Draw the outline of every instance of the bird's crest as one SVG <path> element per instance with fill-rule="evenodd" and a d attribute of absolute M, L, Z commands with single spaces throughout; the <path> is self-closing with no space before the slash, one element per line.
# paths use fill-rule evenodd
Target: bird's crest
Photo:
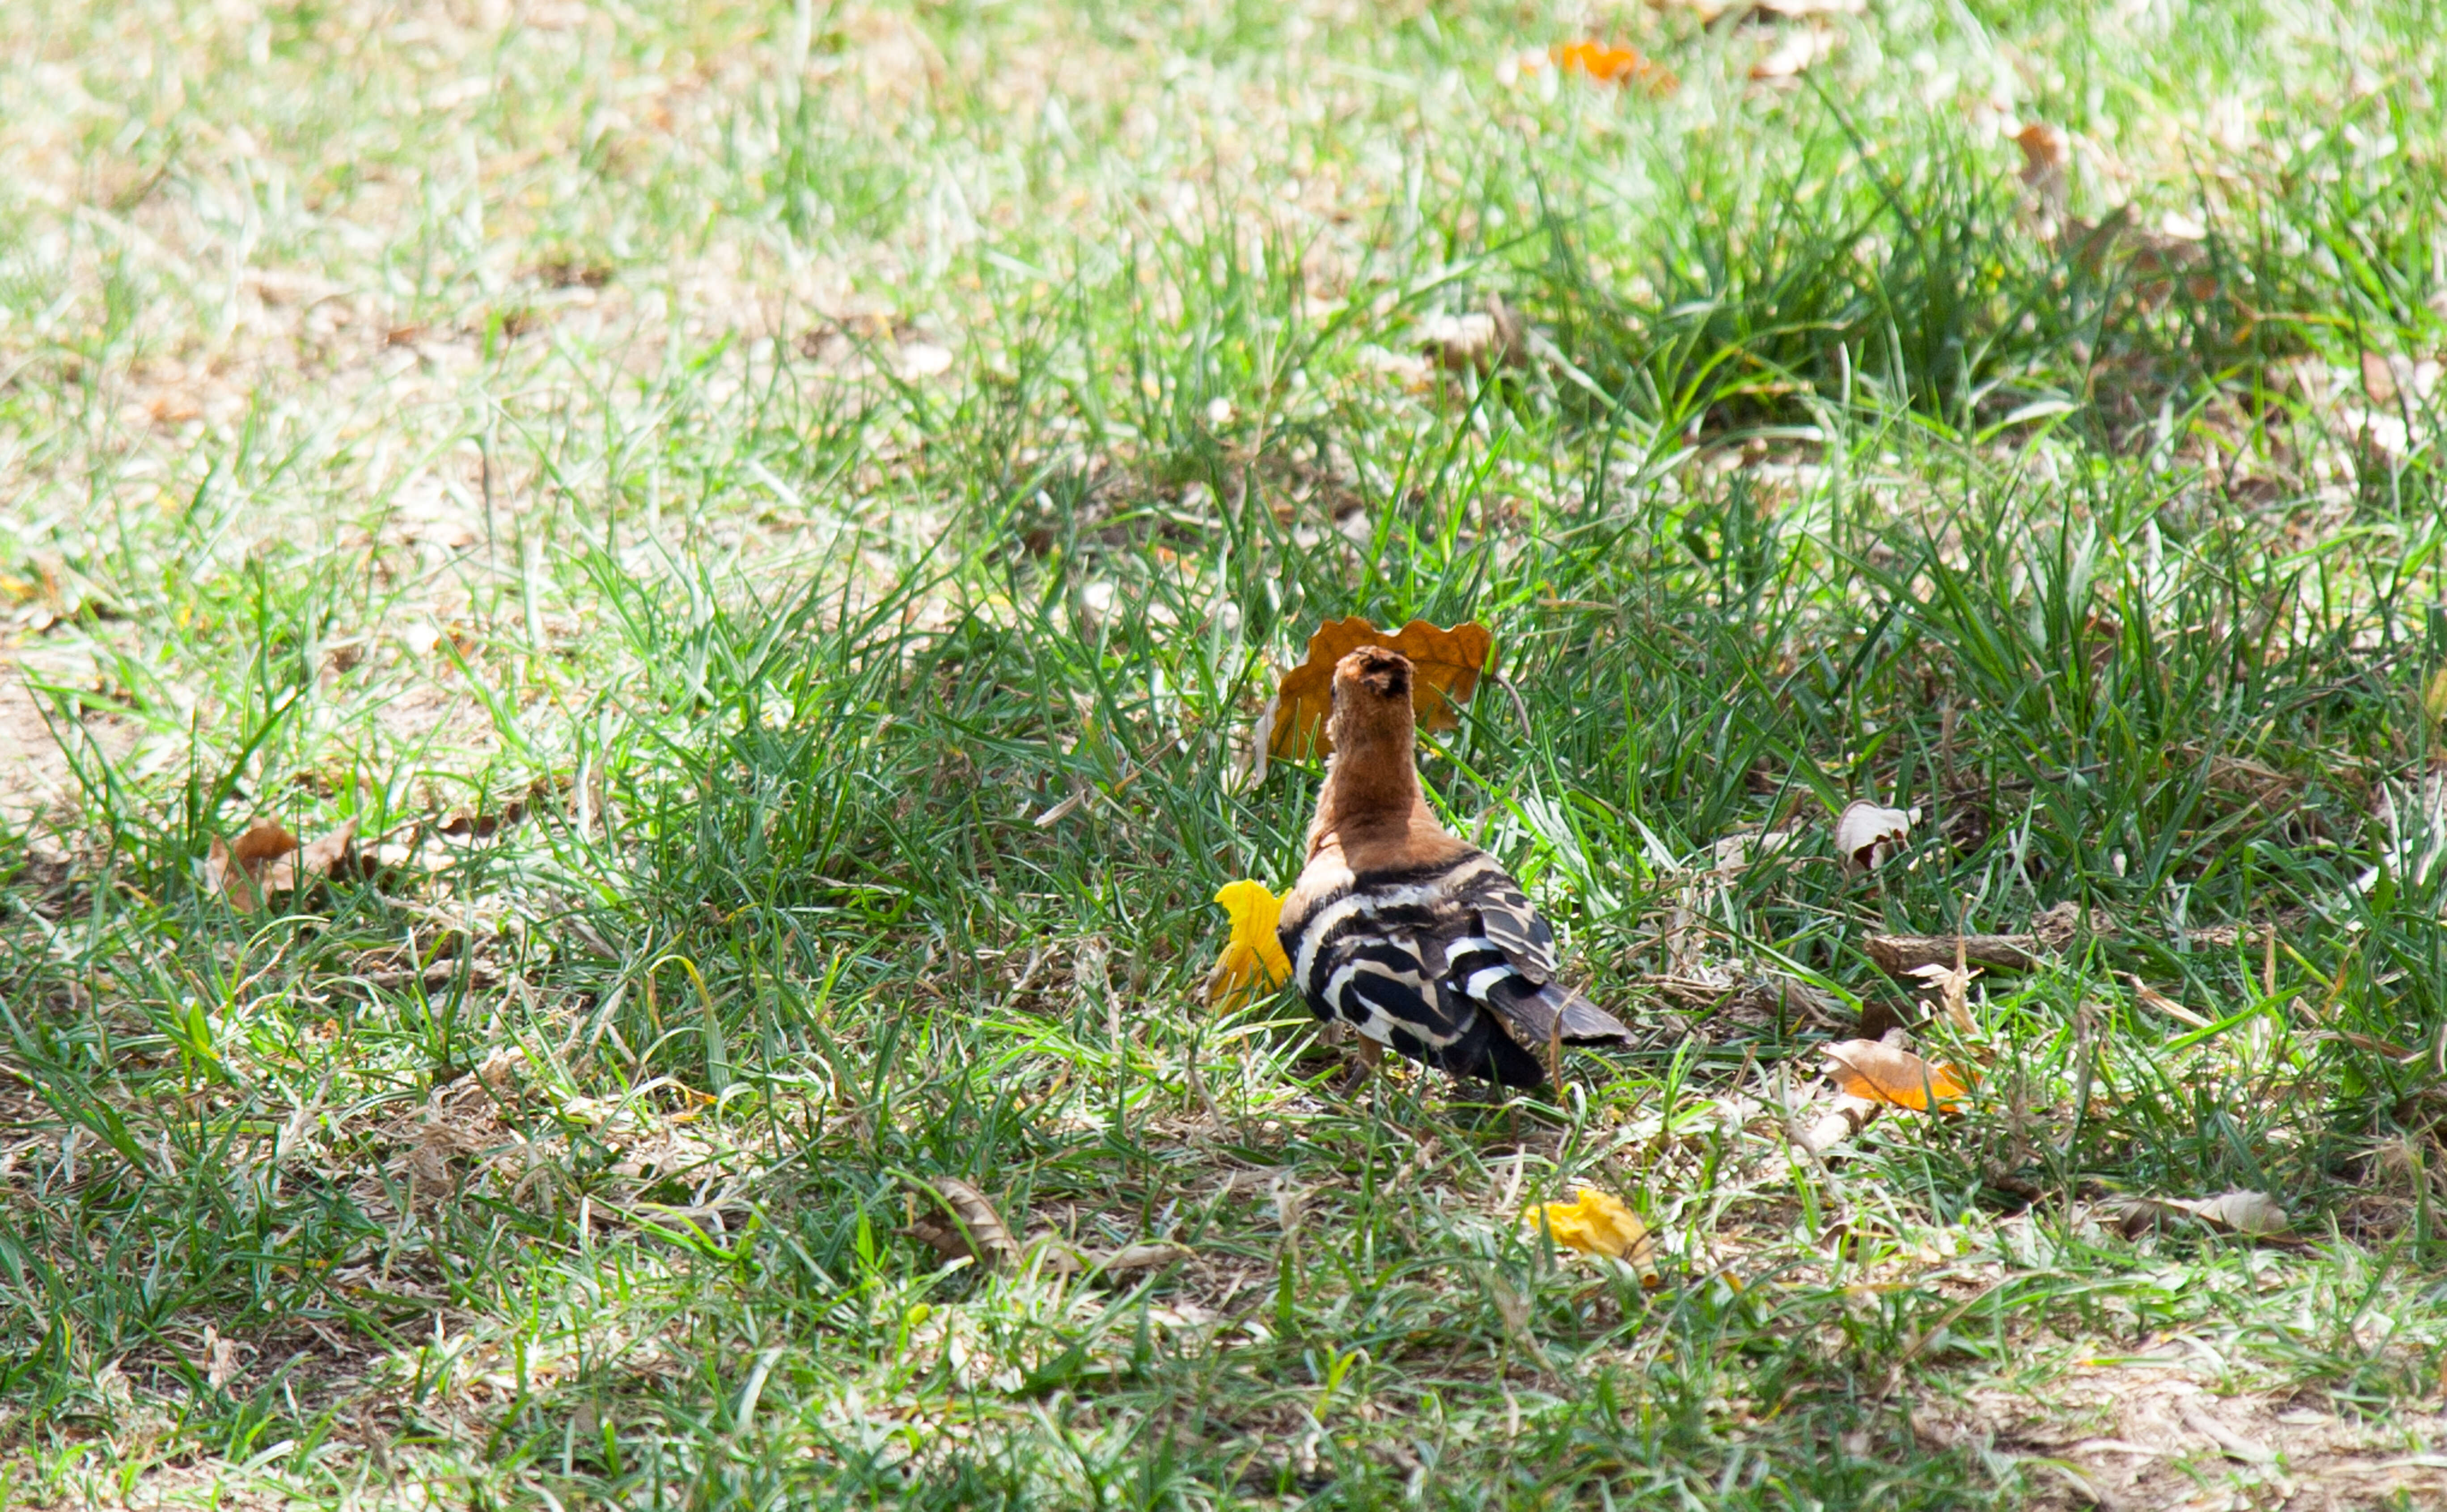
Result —
<path fill-rule="evenodd" d="M 1412 662 L 1400 653 L 1384 647 L 1369 646 L 1349 652 L 1337 665 L 1335 678 L 1338 694 L 1345 688 L 1360 689 L 1381 700 L 1410 699 L 1414 670 Z"/>
<path fill-rule="evenodd" d="M 1336 747 L 1383 747 L 1387 763 L 1397 762 L 1407 774 L 1411 763 L 1414 720 L 1412 692 L 1415 668 L 1408 658 L 1386 648 L 1370 646 L 1349 652 L 1335 666 L 1334 705 L 1329 724 Z"/>

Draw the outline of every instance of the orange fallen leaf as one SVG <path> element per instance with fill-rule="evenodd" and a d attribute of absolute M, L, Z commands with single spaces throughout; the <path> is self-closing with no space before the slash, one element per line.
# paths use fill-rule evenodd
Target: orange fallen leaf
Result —
<path fill-rule="evenodd" d="M 1323 623 L 1310 638 L 1304 660 L 1283 676 L 1265 731 L 1266 750 L 1275 759 L 1294 759 L 1332 749 L 1324 726 L 1331 707 L 1334 666 L 1346 654 L 1364 646 L 1386 646 L 1411 660 L 1416 670 L 1412 691 L 1414 712 L 1422 729 L 1455 729 L 1459 722 L 1452 706 L 1470 699 L 1480 676 L 1492 663 L 1492 637 L 1486 628 L 1472 621 L 1446 630 L 1423 620 L 1413 620 L 1396 634 L 1387 634 L 1360 616 Z"/>
<path fill-rule="evenodd" d="M 2036 187 L 2051 176 L 2062 175 L 2070 161 L 2070 138 L 2062 128 L 2048 123 L 2035 121 L 2025 124 L 2011 137 L 2024 158 L 2020 176 L 2024 184 Z"/>
<path fill-rule="evenodd" d="M 1933 1065 L 1913 1052 L 1868 1039 L 1854 1039 L 1822 1048 L 1830 1063 L 1829 1074 L 1847 1094 L 1915 1110 L 1951 1112 L 1966 1091 L 1952 1067 Z"/>
<path fill-rule="evenodd" d="M 1596 82 L 1625 84 L 1643 81 L 1661 93 L 1673 89 L 1679 83 L 1672 73 L 1663 69 L 1634 47 L 1583 39 L 1555 45 L 1549 48 L 1549 56 L 1558 68 L 1566 72 L 1578 72 Z"/>

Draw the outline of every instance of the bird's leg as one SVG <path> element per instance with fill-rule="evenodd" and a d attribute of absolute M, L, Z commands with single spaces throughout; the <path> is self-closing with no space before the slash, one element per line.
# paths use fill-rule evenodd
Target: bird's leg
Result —
<path fill-rule="evenodd" d="M 1352 1068 L 1338 1088 L 1342 1095 L 1349 1096 L 1367 1081 L 1375 1071 L 1382 1055 L 1382 1048 L 1377 1042 L 1363 1035 L 1354 1034 L 1352 1041 L 1356 1064 Z"/>

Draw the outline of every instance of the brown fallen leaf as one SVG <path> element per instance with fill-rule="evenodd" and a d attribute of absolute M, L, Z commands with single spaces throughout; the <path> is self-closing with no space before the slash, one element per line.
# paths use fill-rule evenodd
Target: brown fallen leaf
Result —
<path fill-rule="evenodd" d="M 974 1186 L 955 1178 L 912 1179 L 918 1192 L 934 1200 L 939 1213 L 920 1213 L 902 1231 L 932 1247 L 946 1262 L 967 1257 L 983 1271 L 1009 1266 L 1019 1257 L 1021 1250 L 991 1201 Z"/>
<path fill-rule="evenodd" d="M 258 879 L 269 863 L 297 847 L 297 839 L 275 822 L 259 819 L 233 843 L 225 843 L 218 835 L 212 839 L 205 870 L 206 887 L 218 892 L 242 911 L 255 912 L 263 907 Z"/>
<path fill-rule="evenodd" d="M 1332 706 L 1332 671 L 1341 657 L 1363 646 L 1386 646 L 1410 659 L 1415 668 L 1412 700 L 1420 728 L 1428 729 L 1452 729 L 1460 723 L 1452 706 L 1469 700 L 1483 671 L 1492 665 L 1492 637 L 1484 626 L 1471 621 L 1447 630 L 1422 620 L 1413 620 L 1396 634 L 1387 634 L 1360 616 L 1322 623 L 1309 640 L 1304 660 L 1283 676 L 1272 710 L 1266 748 L 1275 759 L 1297 759 L 1332 749 L 1324 727 Z"/>
<path fill-rule="evenodd" d="M 294 835 L 277 822 L 270 820 L 258 819 L 239 838 L 231 848 L 232 858 L 251 872 L 272 860 L 296 848 L 299 842 Z"/>
<path fill-rule="evenodd" d="M 1933 1065 L 1912 1051 L 1870 1040 L 1857 1039 L 1822 1047 L 1830 1064 L 1830 1075 L 1847 1094 L 1916 1110 L 1953 1111 L 1965 1091 L 1953 1068 Z"/>
<path fill-rule="evenodd" d="M 2416 360 L 2400 354 L 2364 350 L 2360 357 L 2364 392 L 2373 405 L 2387 406 L 2409 401 L 2417 405 L 2428 400 L 2438 387 L 2443 366 L 2436 359 Z"/>
<path fill-rule="evenodd" d="M 499 810 L 484 811 L 463 808 L 455 810 L 437 826 L 435 833 L 456 839 L 488 839 L 505 824 L 516 824 L 525 816 L 526 804 L 522 798 L 514 800 Z"/>
<path fill-rule="evenodd" d="M 357 826 L 353 818 L 336 829 L 266 863 L 258 879 L 265 895 L 292 890 L 348 874 L 354 859 L 353 842 Z"/>

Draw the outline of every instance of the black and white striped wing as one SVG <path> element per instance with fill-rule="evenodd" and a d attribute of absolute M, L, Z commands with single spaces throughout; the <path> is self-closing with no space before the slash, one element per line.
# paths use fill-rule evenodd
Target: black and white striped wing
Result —
<path fill-rule="evenodd" d="M 1280 937 L 1309 1008 L 1321 1020 L 1348 1024 L 1358 1033 L 1403 1055 L 1452 1072 L 1514 1085 L 1535 1085 L 1544 1071 L 1453 979 L 1451 947 L 1472 933 L 1470 912 L 1454 898 L 1451 865 L 1364 875 L 1320 899 L 1302 917 L 1282 920 Z"/>
<path fill-rule="evenodd" d="M 1312 1011 L 1404 1054 L 1453 1072 L 1515 1085 L 1537 1085 L 1546 1075 L 1541 1058 L 1555 1036 L 1576 1044 L 1628 1037 L 1622 1027 L 1584 998 L 1553 982 L 1553 933 L 1492 858 L 1475 851 L 1445 865 L 1407 871 L 1364 874 L 1281 927 L 1282 942 Z"/>
<path fill-rule="evenodd" d="M 1489 857 L 1482 857 L 1483 864 L 1456 872 L 1455 898 L 1476 911 L 1479 934 L 1497 949 L 1523 978 L 1536 986 L 1551 981 L 1557 962 L 1551 927 L 1538 915 L 1520 886 Z"/>
<path fill-rule="evenodd" d="M 1455 871 L 1455 898 L 1475 917 L 1475 932 L 1454 946 L 1451 977 L 1497 1017 L 1513 1039 L 1540 1053 L 1557 1038 L 1567 1044 L 1629 1040 L 1627 1029 L 1580 993 L 1554 980 L 1556 960 L 1553 929 L 1537 913 L 1519 885 L 1489 857 L 1481 856 Z"/>

